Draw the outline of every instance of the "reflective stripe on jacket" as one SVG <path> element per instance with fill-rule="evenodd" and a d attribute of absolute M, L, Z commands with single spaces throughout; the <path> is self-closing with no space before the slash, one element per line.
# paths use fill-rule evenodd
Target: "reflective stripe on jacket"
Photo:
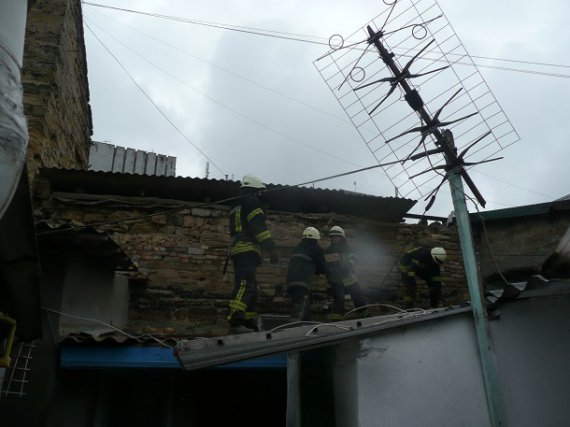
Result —
<path fill-rule="evenodd" d="M 399 268 L 401 272 L 411 277 L 418 277 L 424 280 L 431 285 L 441 285 L 441 269 L 439 264 L 435 261 L 431 255 L 431 251 L 429 248 L 421 247 L 416 247 L 406 252 L 400 259 L 400 263 Z"/>
<path fill-rule="evenodd" d="M 236 205 L 230 210 L 229 219 L 230 236 L 231 236 L 233 243 L 230 253 L 234 255 L 247 252 L 254 252 L 261 256 L 261 248 L 271 250 L 274 246 L 271 234 L 266 225 L 265 220 L 265 215 L 260 205 L 260 201 L 253 193 L 240 200 L 240 204 Z"/>
<path fill-rule="evenodd" d="M 333 283 L 349 286 L 358 283 L 358 278 L 355 271 L 356 265 L 356 255 L 347 243 L 345 241 L 337 245 L 331 245 L 324 250 L 326 263 L 330 273 L 329 281 Z"/>

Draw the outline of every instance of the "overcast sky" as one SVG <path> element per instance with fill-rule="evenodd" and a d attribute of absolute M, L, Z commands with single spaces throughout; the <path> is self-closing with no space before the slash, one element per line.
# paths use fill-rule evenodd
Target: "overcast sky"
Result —
<path fill-rule="evenodd" d="M 139 89 L 89 30 L 85 28 L 91 103 L 94 127 L 93 140 L 177 157 L 177 176 L 204 177 L 209 160 L 209 178 L 223 179 L 225 175 L 238 180 L 246 173 L 258 174 L 264 181 L 279 184 L 295 184 L 378 163 L 312 62 L 329 50 L 323 45 L 248 34 L 84 5 L 83 10 L 85 21 L 139 85 Z M 439 4 L 468 51 L 474 56 L 563 65 L 558 67 L 473 58 L 480 65 L 565 75 L 557 77 L 482 67 L 478 68 L 521 139 L 501 153 L 505 160 L 475 167 L 469 172 L 488 202 L 488 210 L 550 201 L 569 193 L 570 119 L 568 104 L 570 97 L 570 30 L 565 19 L 570 15 L 570 3 L 562 0 L 529 1 L 439 0 Z M 125 1 L 117 2 L 93 2 L 168 16 L 290 33 L 292 37 L 324 42 L 334 33 L 347 37 L 388 7 L 381 1 L 328 2 L 323 0 L 278 2 L 254 0 L 181 1 Z M 383 172 L 371 171 L 319 183 L 318 187 L 351 190 L 381 196 L 392 196 L 396 193 Z M 429 214 L 446 216 L 453 210 L 447 185 Z M 426 203 L 421 200 L 412 212 L 422 213 Z M 168 120 L 151 103 L 141 89 L 153 100 Z"/>

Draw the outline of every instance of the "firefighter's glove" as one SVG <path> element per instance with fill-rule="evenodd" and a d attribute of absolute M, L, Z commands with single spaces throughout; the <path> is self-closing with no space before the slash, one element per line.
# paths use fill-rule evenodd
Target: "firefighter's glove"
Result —
<path fill-rule="evenodd" d="M 270 263 L 273 264 L 277 264 L 279 260 L 278 254 L 275 248 L 273 248 L 270 253 Z"/>

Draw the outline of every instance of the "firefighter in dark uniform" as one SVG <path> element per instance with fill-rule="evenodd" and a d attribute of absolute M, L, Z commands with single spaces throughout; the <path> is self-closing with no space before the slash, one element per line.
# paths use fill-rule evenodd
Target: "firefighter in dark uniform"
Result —
<path fill-rule="evenodd" d="M 242 181 L 239 195 L 243 196 L 236 203 L 230 211 L 229 220 L 230 235 L 232 239 L 232 245 L 230 251 L 230 256 L 234 267 L 235 281 L 231 299 L 229 305 L 229 312 L 227 318 L 230 324 L 230 333 L 237 333 L 257 331 L 256 317 L 257 303 L 257 292 L 256 271 L 262 260 L 261 249 L 267 250 L 270 254 L 270 261 L 273 265 L 278 262 L 278 258 L 274 242 L 265 222 L 265 215 L 261 207 L 261 203 L 256 194 L 266 187 L 258 177 L 251 175 L 245 175 Z"/>
<path fill-rule="evenodd" d="M 287 293 L 291 296 L 292 302 L 292 309 L 289 321 L 292 322 L 305 320 L 309 320 L 310 316 L 310 291 L 312 279 L 315 274 L 322 274 L 328 277 L 328 272 L 322 248 L 319 246 L 318 241 L 321 237 L 319 231 L 313 227 L 308 227 L 303 231 L 301 242 L 294 248 L 289 261 L 287 276 Z"/>
<path fill-rule="evenodd" d="M 331 288 L 333 299 L 333 305 L 329 319 L 335 321 L 343 319 L 345 295 L 346 293 L 350 294 L 356 309 L 366 305 L 366 298 L 359 285 L 357 276 L 355 271 L 356 263 L 356 255 L 347 243 L 344 230 L 338 226 L 333 226 L 328 233 L 331 240 L 331 245 L 324 250 L 327 266 L 329 270 L 329 281 Z"/>
<path fill-rule="evenodd" d="M 428 287 L 430 298 L 430 304 L 433 308 L 438 307 L 441 303 L 442 298 L 441 271 L 440 265 L 444 263 L 446 259 L 446 252 L 444 248 L 440 247 L 429 248 L 423 247 L 418 247 L 408 251 L 400 258 L 399 267 L 401 274 L 402 281 L 406 287 L 404 299 L 404 305 L 408 308 L 414 307 L 416 303 L 417 293 L 417 289 L 416 276 L 426 281 Z"/>

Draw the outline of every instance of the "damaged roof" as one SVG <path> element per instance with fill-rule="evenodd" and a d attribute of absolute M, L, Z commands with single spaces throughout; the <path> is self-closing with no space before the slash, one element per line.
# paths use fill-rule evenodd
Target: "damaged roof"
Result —
<path fill-rule="evenodd" d="M 232 197 L 238 193 L 240 185 L 239 181 L 193 178 L 156 176 L 80 170 L 71 170 L 52 168 L 43 168 L 40 175 L 49 181 L 52 192 L 60 192 L 141 197 L 152 197 L 185 201 L 212 203 Z M 415 200 L 393 197 L 382 197 L 347 191 L 300 187 L 285 187 L 276 191 L 281 186 L 273 184 L 267 184 L 268 190 L 274 190 L 266 193 L 265 200 L 271 210 L 295 213 L 325 213 L 334 212 L 340 214 L 352 215 L 385 222 L 401 222 L 404 216 L 415 204 Z"/>
<path fill-rule="evenodd" d="M 41 253 L 49 252 L 58 253 L 64 250 L 69 251 L 80 251 L 84 253 L 88 256 L 97 259 L 110 269 L 118 271 L 135 271 L 137 267 L 128 256 L 106 233 L 98 231 L 89 226 L 82 226 L 76 230 L 70 229 L 70 225 L 63 225 L 55 227 L 50 226 L 47 222 L 41 222 L 36 225 L 36 231 Z"/>
<path fill-rule="evenodd" d="M 187 370 L 191 370 L 281 353 L 301 351 L 333 345 L 349 339 L 372 337 L 397 328 L 403 328 L 452 316 L 472 315 L 472 308 L 468 306 L 462 307 L 457 306 L 440 309 L 403 311 L 390 315 L 328 323 L 313 324 L 306 326 L 293 327 L 285 329 L 275 328 L 273 330 L 205 339 L 185 340 L 178 342 L 175 353 L 183 368 Z M 534 298 L 545 298 L 553 299 L 557 297 L 567 299 L 570 294 L 570 280 L 547 280 L 538 276 L 532 276 L 527 282 L 510 284 L 503 289 L 486 293 L 487 309 L 492 317 L 497 319 L 499 307 L 503 304 Z"/>

